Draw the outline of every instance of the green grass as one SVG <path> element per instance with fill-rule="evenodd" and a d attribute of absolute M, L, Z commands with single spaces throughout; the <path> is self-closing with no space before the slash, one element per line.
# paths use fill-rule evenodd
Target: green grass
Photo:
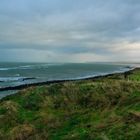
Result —
<path fill-rule="evenodd" d="M 47 86 L 32 87 L 25 89 L 14 95 L 6 97 L 0 101 L 0 139 L 9 140 L 23 139 L 52 140 L 140 140 L 140 70 L 136 68 L 125 80 L 123 74 L 117 74 L 110 76 L 93 80 L 84 80 L 72 82 L 67 82 L 59 84 L 54 84 Z"/>

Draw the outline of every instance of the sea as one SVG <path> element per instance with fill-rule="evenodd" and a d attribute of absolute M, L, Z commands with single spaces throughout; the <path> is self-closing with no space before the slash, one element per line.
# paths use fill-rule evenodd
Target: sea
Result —
<path fill-rule="evenodd" d="M 82 79 L 92 77 L 109 74 L 111 73 L 122 72 L 129 70 L 131 68 L 130 65 L 126 64 L 112 63 L 18 63 L 7 63 L 3 62 L 5 63 L 0 63 L 0 88 L 9 87 L 33 83 L 43 82 L 57 80 L 67 80 Z M 8 95 L 13 94 L 18 91 L 0 91 L 0 98 L 2 98 Z"/>

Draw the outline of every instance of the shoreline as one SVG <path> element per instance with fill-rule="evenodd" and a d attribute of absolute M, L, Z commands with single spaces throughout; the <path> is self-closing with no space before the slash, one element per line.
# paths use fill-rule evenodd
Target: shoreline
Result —
<path fill-rule="evenodd" d="M 18 139 L 36 139 L 34 138 L 43 139 L 83 139 L 87 138 L 92 139 L 102 139 L 101 134 L 103 134 L 108 137 L 115 140 L 116 134 L 120 136 L 120 138 L 134 139 L 138 139 L 140 132 L 139 128 L 140 112 L 140 104 L 139 100 L 140 94 L 140 68 L 135 68 L 126 72 L 115 73 L 102 76 L 90 77 L 91 80 L 81 80 L 77 82 L 68 82 L 34 87 L 26 88 L 14 94 L 5 97 L 0 100 L 0 114 L 1 118 L 0 125 L 1 132 L 0 135 L 1 139 L 11 139 L 9 138 Z"/>
<path fill-rule="evenodd" d="M 109 76 L 112 76 L 118 74 L 126 74 L 124 73 L 135 71 L 137 69 L 139 69 L 139 67 L 135 67 L 131 68 L 128 70 L 120 72 L 114 72 L 106 74 L 94 76 L 82 78 L 68 79 L 60 80 L 56 80 L 41 82 L 26 84 L 16 86 L 12 86 L 4 87 L 0 88 L 0 90 L 1 92 L 6 91 L 10 91 L 26 89 L 26 88 L 40 86 L 54 84 L 68 82 L 80 81 L 83 80 L 81 81 L 86 80 L 95 80 L 101 78 L 105 78 Z M 6 97 L 11 95 L 8 95 L 4 97 Z"/>

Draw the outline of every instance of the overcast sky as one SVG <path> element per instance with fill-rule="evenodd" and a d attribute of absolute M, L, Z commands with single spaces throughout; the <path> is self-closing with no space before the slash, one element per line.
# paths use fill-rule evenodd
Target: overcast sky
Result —
<path fill-rule="evenodd" d="M 140 0 L 1 0 L 0 3 L 0 61 L 14 61 L 49 62 L 83 62 L 106 61 L 135 61 L 140 62 Z"/>

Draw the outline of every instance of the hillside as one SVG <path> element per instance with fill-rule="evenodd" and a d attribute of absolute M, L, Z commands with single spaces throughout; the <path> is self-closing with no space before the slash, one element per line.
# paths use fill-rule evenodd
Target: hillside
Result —
<path fill-rule="evenodd" d="M 104 77 L 89 79 L 91 80 L 84 80 L 72 82 L 57 83 L 49 85 L 33 87 L 27 88 L 22 90 L 18 93 L 14 95 L 8 96 L 0 101 L 0 140 L 68 140 L 140 140 L 140 69 L 134 69 L 128 76 L 124 76 L 124 74 L 116 74 Z"/>

